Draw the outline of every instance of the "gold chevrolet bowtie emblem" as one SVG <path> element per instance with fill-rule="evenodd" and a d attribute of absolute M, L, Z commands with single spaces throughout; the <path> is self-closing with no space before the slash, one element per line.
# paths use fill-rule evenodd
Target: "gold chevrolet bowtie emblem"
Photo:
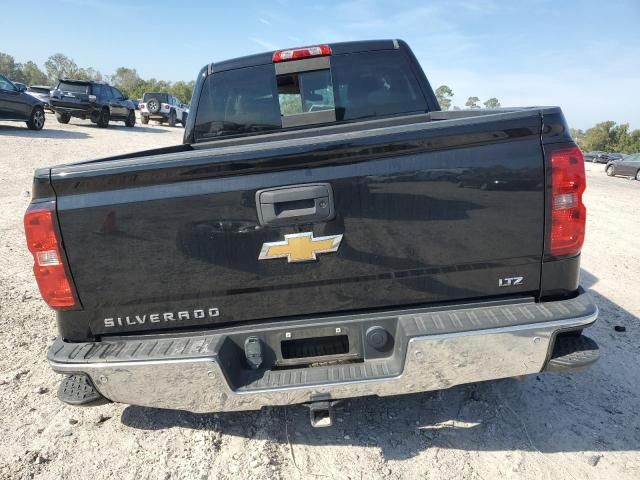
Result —
<path fill-rule="evenodd" d="M 263 260 L 281 258 L 287 258 L 289 263 L 298 262 L 312 261 L 317 259 L 316 254 L 336 252 L 340 245 L 343 235 L 333 235 L 314 238 L 312 231 L 294 234 L 285 235 L 285 240 L 277 242 L 265 242 L 262 247 L 258 260 Z"/>

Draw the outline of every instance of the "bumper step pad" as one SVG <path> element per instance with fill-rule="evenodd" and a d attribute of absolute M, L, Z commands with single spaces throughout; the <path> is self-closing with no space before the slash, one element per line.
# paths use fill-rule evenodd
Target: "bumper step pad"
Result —
<path fill-rule="evenodd" d="M 58 389 L 57 395 L 60 400 L 71 405 L 83 405 L 95 402 L 99 400 L 103 399 L 102 395 L 96 390 L 88 376 L 81 374 L 74 374 L 65 376 Z"/>
<path fill-rule="evenodd" d="M 556 338 L 551 357 L 546 367 L 546 371 L 555 372 L 566 372 L 587 367 L 591 365 L 597 361 L 599 357 L 599 348 L 596 342 L 589 338 L 583 335 L 560 335 Z"/>

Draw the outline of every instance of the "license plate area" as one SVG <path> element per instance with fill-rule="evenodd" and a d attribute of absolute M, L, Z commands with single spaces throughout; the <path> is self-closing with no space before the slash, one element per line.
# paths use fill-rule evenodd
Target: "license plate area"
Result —
<path fill-rule="evenodd" d="M 321 327 L 296 329 L 278 332 L 272 340 L 271 344 L 277 346 L 275 367 L 310 365 L 327 362 L 354 361 L 364 359 L 360 329 L 349 326 L 347 327 Z"/>
<path fill-rule="evenodd" d="M 286 340 L 281 342 L 281 351 L 283 359 L 287 360 L 292 359 L 297 359 L 349 354 L 349 340 L 347 335 L 334 335 L 336 336 L 316 337 L 292 340 Z"/>
<path fill-rule="evenodd" d="M 273 387 L 284 382 L 312 382 L 316 375 L 322 381 L 328 380 L 323 376 L 326 369 L 351 364 L 365 364 L 369 361 L 400 361 L 407 344 L 406 337 L 398 325 L 397 317 L 372 318 L 368 315 L 361 317 L 355 316 L 338 322 L 332 321 L 315 320 L 313 325 L 305 325 L 303 321 L 287 327 L 280 327 L 276 323 L 264 328 L 241 329 L 224 337 L 218 351 L 218 361 L 233 390 L 259 389 L 265 386 Z M 380 341 L 380 330 L 386 332 L 386 341 Z M 385 372 L 376 370 L 380 375 Z"/>

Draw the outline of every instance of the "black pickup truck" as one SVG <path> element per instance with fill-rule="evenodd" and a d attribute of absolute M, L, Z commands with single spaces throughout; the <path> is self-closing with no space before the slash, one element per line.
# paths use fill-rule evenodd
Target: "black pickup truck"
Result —
<path fill-rule="evenodd" d="M 597 345 L 581 333 L 597 318 L 597 307 L 579 285 L 580 253 L 585 234 L 584 162 L 558 107 L 507 108 L 494 110 L 442 111 L 414 55 L 403 41 L 388 40 L 339 43 L 272 52 L 210 64 L 199 72 L 183 145 L 36 170 L 32 202 L 25 215 L 27 242 L 35 260 L 35 275 L 45 301 L 57 311 L 59 337 L 48 350 L 52 370 L 65 374 L 58 397 L 71 404 L 105 401 L 202 412 L 258 409 L 265 405 L 308 404 L 314 425 L 329 425 L 332 403 L 348 397 L 430 391 L 465 383 L 584 367 L 598 359 Z"/>

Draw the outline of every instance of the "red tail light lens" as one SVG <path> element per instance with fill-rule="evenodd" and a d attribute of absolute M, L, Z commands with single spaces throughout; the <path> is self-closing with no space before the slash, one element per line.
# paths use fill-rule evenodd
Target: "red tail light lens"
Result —
<path fill-rule="evenodd" d="M 54 212 L 50 209 L 35 207 L 30 207 L 25 214 L 24 223 L 28 249 L 34 257 L 34 272 L 39 289 L 43 298 L 48 305 L 55 308 L 67 308 L 75 306 L 76 302 L 63 264 L 61 250 L 54 226 Z"/>
<path fill-rule="evenodd" d="M 329 45 L 320 45 L 316 46 L 311 46 L 285 50 L 281 50 L 274 52 L 272 59 L 274 63 L 296 60 L 306 58 L 331 55 L 331 49 Z"/>
<path fill-rule="evenodd" d="M 586 218 L 586 209 L 582 200 L 582 195 L 586 187 L 586 180 L 583 155 L 580 149 L 576 147 L 572 147 L 553 151 L 551 155 L 551 187 L 552 195 L 550 245 L 549 251 L 552 256 L 565 256 L 579 253 L 584 242 Z"/>

